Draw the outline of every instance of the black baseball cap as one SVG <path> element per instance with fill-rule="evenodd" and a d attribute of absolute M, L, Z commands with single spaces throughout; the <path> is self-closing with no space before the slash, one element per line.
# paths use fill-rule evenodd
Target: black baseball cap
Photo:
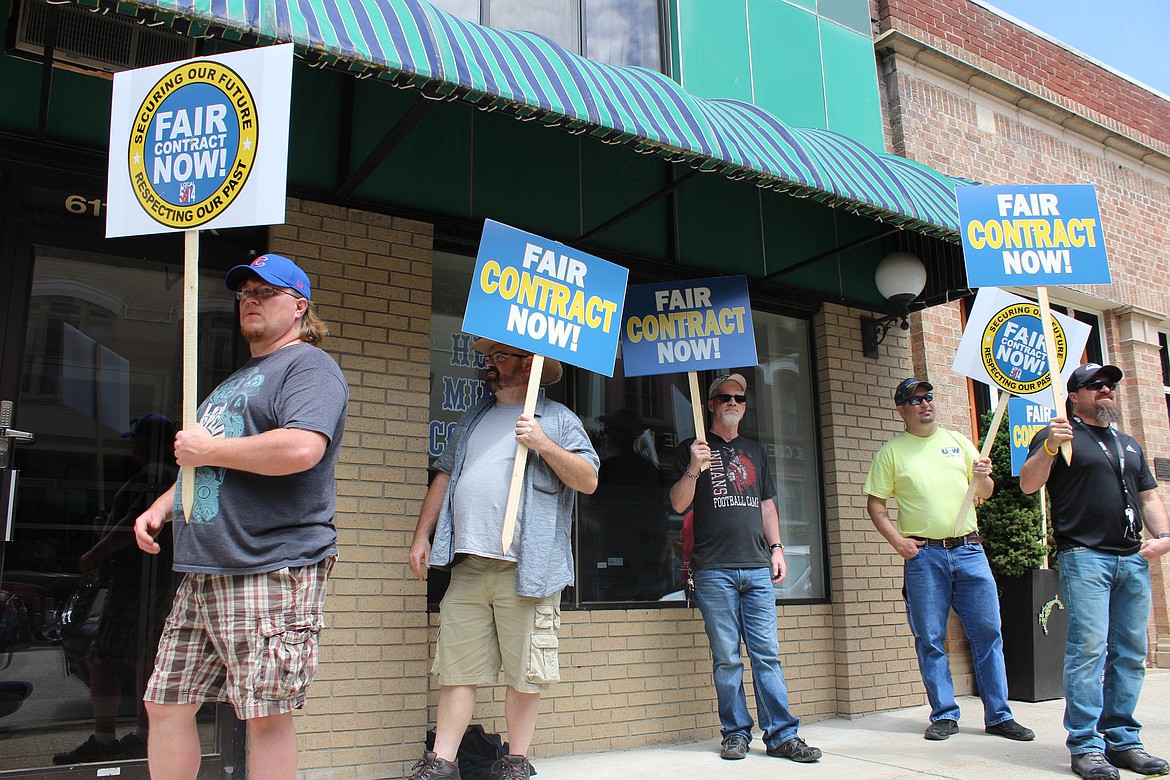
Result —
<path fill-rule="evenodd" d="M 1084 385 L 1099 377 L 1116 382 L 1122 379 L 1123 373 L 1118 367 L 1111 365 L 1102 365 L 1095 363 L 1086 363 L 1076 368 L 1070 376 L 1067 382 L 1067 393 L 1074 393 Z"/>
<path fill-rule="evenodd" d="M 899 406 L 907 402 L 916 393 L 919 388 L 923 388 L 928 391 L 934 390 L 932 384 L 926 381 L 915 378 L 906 378 L 899 383 L 895 391 L 894 396 L 895 405 Z"/>

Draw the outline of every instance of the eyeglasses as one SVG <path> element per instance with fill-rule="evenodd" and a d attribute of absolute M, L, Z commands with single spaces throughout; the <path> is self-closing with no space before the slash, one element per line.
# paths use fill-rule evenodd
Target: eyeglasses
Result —
<path fill-rule="evenodd" d="M 497 365 L 507 358 L 524 358 L 529 356 L 525 354 L 498 351 L 486 356 L 486 361 Z"/>
<path fill-rule="evenodd" d="M 1111 392 L 1116 388 L 1117 384 L 1116 381 L 1096 379 L 1081 385 L 1080 388 L 1087 389 L 1094 391 L 1098 391 L 1104 388 L 1108 388 Z"/>
<path fill-rule="evenodd" d="M 914 396 L 908 399 L 905 403 L 914 406 L 918 406 L 925 402 L 928 403 L 933 403 L 934 397 L 932 392 L 928 392 L 919 396 Z"/>
<path fill-rule="evenodd" d="M 743 405 L 746 401 L 746 395 L 738 394 L 718 394 L 712 397 L 722 403 L 730 403 L 733 399 L 738 403 Z"/>
<path fill-rule="evenodd" d="M 241 288 L 235 292 L 235 298 L 239 301 L 243 301 L 250 297 L 255 297 L 260 300 L 267 300 L 280 293 L 286 294 L 295 298 L 302 296 L 289 290 L 267 286 L 258 286 L 253 288 Z"/>

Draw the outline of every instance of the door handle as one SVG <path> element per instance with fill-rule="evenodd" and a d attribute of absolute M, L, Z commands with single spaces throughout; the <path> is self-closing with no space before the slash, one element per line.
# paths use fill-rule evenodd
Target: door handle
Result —
<path fill-rule="evenodd" d="M 11 428 L 14 404 L 10 400 L 0 401 L 0 470 L 6 469 L 9 463 L 12 446 L 17 443 L 24 444 L 35 444 L 35 434 Z"/>

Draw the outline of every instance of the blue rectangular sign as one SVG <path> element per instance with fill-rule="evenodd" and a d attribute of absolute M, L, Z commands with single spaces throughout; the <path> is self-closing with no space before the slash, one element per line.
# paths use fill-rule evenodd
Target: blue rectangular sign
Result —
<path fill-rule="evenodd" d="M 624 374 L 628 376 L 652 375 L 712 369 L 754 366 L 758 363 L 746 276 L 736 276 L 634 285 L 627 288 L 622 335 Z"/>
<path fill-rule="evenodd" d="M 462 327 L 465 332 L 553 358 L 607 376 L 613 375 L 628 269 L 551 240 L 487 219 L 484 227 Z"/>
<path fill-rule="evenodd" d="M 972 288 L 1018 286 L 1043 286 L 1077 284 L 1109 284 L 1111 280 L 1096 191 L 1094 185 L 1082 184 L 1048 185 L 963 186 L 956 189 L 968 286 Z"/>
<path fill-rule="evenodd" d="M 1028 446 L 1037 431 L 1044 429 L 1055 414 L 1054 410 L 1046 406 L 1021 398 L 1013 397 L 1009 399 L 1008 416 L 1011 447 L 1011 460 L 1012 476 L 1018 477 L 1022 466 L 1028 455 Z"/>

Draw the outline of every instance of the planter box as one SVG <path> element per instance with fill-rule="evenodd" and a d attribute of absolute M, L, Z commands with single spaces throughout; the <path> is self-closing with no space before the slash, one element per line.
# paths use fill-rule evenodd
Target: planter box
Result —
<path fill-rule="evenodd" d="M 1063 698 L 1062 678 L 1064 653 L 1068 627 L 1067 613 L 1059 591 L 1059 572 L 1052 570 L 1035 570 L 1023 576 L 998 581 L 1009 699 L 1032 702 Z"/>

